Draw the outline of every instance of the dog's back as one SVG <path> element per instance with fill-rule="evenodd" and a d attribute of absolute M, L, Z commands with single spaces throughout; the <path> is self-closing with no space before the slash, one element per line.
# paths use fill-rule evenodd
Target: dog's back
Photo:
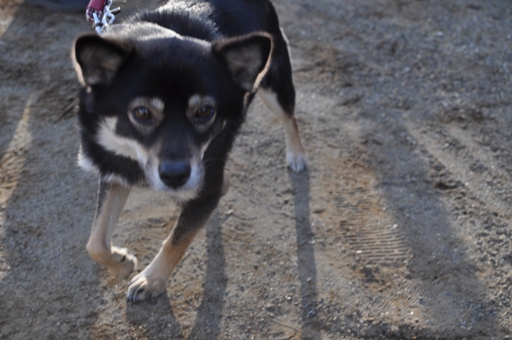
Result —
<path fill-rule="evenodd" d="M 181 0 L 177 1 L 170 1 L 164 6 L 155 11 L 144 12 L 135 17 L 141 20 L 154 23 L 172 30 L 180 34 L 210 41 L 216 38 L 238 36 L 258 31 L 264 31 L 273 34 L 279 34 L 279 27 L 277 15 L 273 6 L 268 0 L 239 0 L 235 1 L 225 0 L 194 1 L 189 0 Z"/>

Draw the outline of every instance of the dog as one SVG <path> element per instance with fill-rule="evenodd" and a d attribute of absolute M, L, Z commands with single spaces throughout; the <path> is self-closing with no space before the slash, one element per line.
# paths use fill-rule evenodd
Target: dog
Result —
<path fill-rule="evenodd" d="M 78 161 L 81 168 L 98 172 L 100 179 L 96 214 L 86 248 L 91 258 L 121 278 L 128 278 L 137 265 L 136 257 L 123 248 L 112 246 L 111 241 L 114 228 L 132 187 L 141 186 L 168 193 L 181 208 L 179 218 L 156 256 L 148 266 L 131 280 L 127 294 L 128 302 L 137 302 L 154 298 L 165 291 L 169 277 L 198 232 L 206 223 L 226 190 L 224 169 L 228 155 L 244 120 L 249 105 L 257 93 L 268 108 L 278 116 L 284 127 L 287 145 L 287 164 L 294 172 L 306 169 L 307 163 L 295 116 L 295 92 L 287 40 L 281 30 L 275 9 L 269 0 L 174 0 L 153 11 L 144 11 L 119 24 L 111 25 L 102 35 L 82 34 L 74 40 L 72 58 L 81 87 L 79 95 L 78 123 L 81 140 Z"/>

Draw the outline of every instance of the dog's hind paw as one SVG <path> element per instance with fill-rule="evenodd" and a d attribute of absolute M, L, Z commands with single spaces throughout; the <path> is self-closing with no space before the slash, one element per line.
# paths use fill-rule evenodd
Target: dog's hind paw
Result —
<path fill-rule="evenodd" d="M 162 294 L 166 288 L 166 279 L 150 277 L 145 275 L 143 271 L 135 277 L 132 280 L 128 289 L 127 296 L 127 301 L 135 303 L 145 300 L 151 300 Z"/>
<path fill-rule="evenodd" d="M 307 168 L 307 161 L 306 156 L 302 153 L 287 152 L 287 162 L 288 166 L 291 170 L 295 172 L 299 172 Z"/>

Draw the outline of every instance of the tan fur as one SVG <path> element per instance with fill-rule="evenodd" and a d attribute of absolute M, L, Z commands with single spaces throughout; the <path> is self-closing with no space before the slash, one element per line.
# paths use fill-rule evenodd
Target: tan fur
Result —
<path fill-rule="evenodd" d="M 128 291 L 128 299 L 135 301 L 139 301 L 157 296 L 165 291 L 169 278 L 175 268 L 181 260 L 192 241 L 197 233 L 203 227 L 195 228 L 194 231 L 180 238 L 178 243 L 174 243 L 174 232 L 178 226 L 175 226 L 168 238 L 164 241 L 162 246 L 155 258 L 152 261 L 144 270 L 132 279 Z"/>
<path fill-rule="evenodd" d="M 307 166 L 307 162 L 304 148 L 300 139 L 296 118 L 293 112 L 285 112 L 279 104 L 277 98 L 276 94 L 268 90 L 260 89 L 258 92 L 259 97 L 268 109 L 274 113 L 281 121 L 285 130 L 286 135 L 287 155 L 287 163 L 290 168 L 295 171 L 299 171 L 303 169 Z"/>
<path fill-rule="evenodd" d="M 112 236 L 118 219 L 129 194 L 130 189 L 116 182 L 100 182 L 98 209 L 87 246 L 87 250 L 91 258 L 97 263 L 105 266 L 113 273 L 121 278 L 128 278 L 135 268 L 137 263 L 136 257 L 128 253 L 126 249 L 112 246 Z M 159 252 L 149 265 L 131 281 L 127 296 L 129 300 L 135 302 L 158 296 L 165 291 L 168 280 L 173 271 L 180 261 L 197 233 L 207 223 L 211 210 L 201 214 L 203 218 L 195 219 L 191 222 L 187 222 L 187 218 L 179 219 L 169 236 L 164 242 Z M 179 234 L 176 230 L 189 230 L 184 234 Z"/>
<path fill-rule="evenodd" d="M 128 254 L 126 249 L 115 247 L 111 245 L 112 235 L 118 218 L 129 195 L 130 189 L 116 183 L 111 183 L 109 190 L 105 191 L 105 196 L 103 201 L 97 212 L 90 237 L 86 247 L 90 256 L 94 261 L 107 267 L 112 272 L 119 277 L 124 278 L 128 277 L 134 269 L 137 263 L 136 258 L 132 255 Z"/>

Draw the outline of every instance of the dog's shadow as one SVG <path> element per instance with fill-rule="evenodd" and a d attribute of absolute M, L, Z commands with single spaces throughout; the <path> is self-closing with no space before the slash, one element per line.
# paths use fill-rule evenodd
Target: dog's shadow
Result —
<path fill-rule="evenodd" d="M 317 340 L 322 338 L 319 330 L 318 309 L 317 272 L 313 239 L 314 237 L 310 219 L 310 188 L 309 173 L 306 171 L 299 173 L 288 172 L 294 191 L 294 207 L 298 258 L 297 263 L 301 288 L 302 334 L 302 339 L 308 339 Z M 227 287 L 227 277 L 225 271 L 226 264 L 221 229 L 221 224 L 219 216 L 216 212 L 208 224 L 206 231 L 207 241 L 207 261 L 203 298 L 189 339 L 215 339 L 219 337 L 221 320 L 225 302 L 225 295 Z"/>
<path fill-rule="evenodd" d="M 219 216 L 217 212 L 215 212 L 208 224 L 206 229 L 207 247 L 207 264 L 205 276 L 204 290 L 201 304 L 197 312 L 196 318 L 189 339 L 214 339 L 218 338 L 220 331 L 220 325 L 222 317 L 222 313 L 225 303 L 225 296 L 228 280 L 225 271 L 226 264 L 223 244 L 222 239 L 221 224 Z"/>
<path fill-rule="evenodd" d="M 321 334 L 319 330 L 319 323 L 317 314 L 318 310 L 317 270 L 316 265 L 314 245 L 314 235 L 311 224 L 310 217 L 310 180 L 308 171 L 297 173 L 289 171 L 290 180 L 294 190 L 294 207 L 297 244 L 297 263 L 301 292 L 301 297 L 302 339 L 321 339 Z"/>

